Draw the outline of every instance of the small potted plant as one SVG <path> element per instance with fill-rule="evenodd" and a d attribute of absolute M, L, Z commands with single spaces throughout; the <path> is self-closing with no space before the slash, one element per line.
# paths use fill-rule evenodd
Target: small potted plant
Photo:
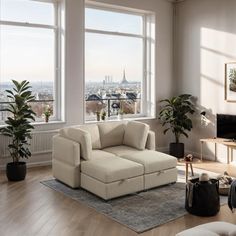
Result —
<path fill-rule="evenodd" d="M 118 119 L 122 120 L 123 118 L 124 113 L 123 109 L 120 109 L 118 115 Z"/>
<path fill-rule="evenodd" d="M 32 107 L 28 104 L 36 99 L 32 94 L 31 87 L 28 81 L 19 82 L 12 80 L 14 87 L 10 90 L 6 90 L 7 96 L 10 100 L 9 106 L 1 111 L 7 111 L 10 115 L 5 122 L 6 126 L 0 129 L 0 133 L 5 136 L 10 137 L 10 142 L 8 146 L 9 150 L 11 156 L 13 161 L 7 164 L 6 169 L 6 173 L 9 181 L 17 181 L 24 180 L 26 175 L 26 163 L 21 161 L 20 162 L 20 158 L 27 158 L 31 156 L 31 153 L 28 147 L 30 145 L 29 141 L 31 138 L 31 130 L 35 128 L 29 122 L 35 120 L 35 114 L 31 108 Z"/>
<path fill-rule="evenodd" d="M 43 113 L 45 118 L 45 122 L 48 123 L 50 117 L 53 113 L 52 109 L 48 104 L 45 108 Z"/>
<path fill-rule="evenodd" d="M 106 118 L 106 111 L 103 111 L 101 115 L 101 118 L 104 122 Z"/>
<path fill-rule="evenodd" d="M 100 111 L 96 111 L 96 115 L 97 121 L 100 121 L 101 113 Z"/>
<path fill-rule="evenodd" d="M 161 100 L 161 103 L 165 103 L 161 110 L 159 114 L 159 118 L 162 124 L 162 126 L 168 126 L 164 131 L 164 135 L 167 131 L 171 130 L 175 137 L 175 141 L 174 143 L 170 143 L 170 148 L 169 153 L 174 156 L 178 158 L 183 158 L 184 156 L 184 143 L 180 143 L 180 136 L 183 135 L 188 138 L 188 135 L 186 131 L 191 131 L 192 127 L 192 122 L 188 114 L 192 114 L 196 111 L 194 111 L 194 106 L 191 101 L 192 96 L 188 94 L 183 94 L 178 96 L 168 99 Z"/>

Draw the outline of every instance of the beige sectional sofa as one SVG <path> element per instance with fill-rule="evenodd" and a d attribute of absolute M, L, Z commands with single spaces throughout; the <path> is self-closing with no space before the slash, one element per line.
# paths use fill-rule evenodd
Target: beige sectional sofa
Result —
<path fill-rule="evenodd" d="M 155 187 L 166 184 L 176 182 L 177 178 L 177 168 L 176 170 L 177 161 L 175 157 L 159 152 L 155 151 L 155 133 L 149 130 L 149 126 L 143 123 L 133 121 L 127 122 L 124 121 L 120 122 L 107 122 L 95 124 L 76 126 L 61 129 L 58 135 L 54 136 L 53 141 L 53 157 L 52 162 L 53 176 L 57 179 L 73 188 L 81 187 L 89 191 L 106 200 L 127 194 L 149 189 Z"/>

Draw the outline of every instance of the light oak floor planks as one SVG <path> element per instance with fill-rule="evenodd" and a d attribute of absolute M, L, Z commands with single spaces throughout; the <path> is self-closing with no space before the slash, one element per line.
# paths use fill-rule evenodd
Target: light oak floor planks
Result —
<path fill-rule="evenodd" d="M 29 169 L 26 180 L 21 182 L 8 182 L 3 171 L 0 174 L 0 236 L 41 236 L 49 235 L 56 236 L 60 235 L 71 236 L 132 236 L 137 235 L 135 232 L 116 222 L 98 213 L 94 210 L 67 197 L 41 184 L 40 181 L 52 178 L 51 171 L 51 167 L 39 167 Z M 218 220 L 230 222 L 236 224 L 236 214 L 232 214 L 226 205 L 221 207 L 220 213 L 213 217 L 199 217 L 188 214 L 185 216 L 144 233 L 139 236 L 171 236 L 183 230 L 200 224 Z M 232 175 L 236 177 L 236 166 L 223 164 L 212 162 L 203 162 L 205 163 L 194 164 L 194 168 L 201 168 L 216 172 L 223 173 L 226 169 Z"/>

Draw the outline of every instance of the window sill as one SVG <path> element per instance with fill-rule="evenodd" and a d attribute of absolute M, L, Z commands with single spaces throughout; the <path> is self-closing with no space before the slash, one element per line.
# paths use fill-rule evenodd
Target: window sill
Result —
<path fill-rule="evenodd" d="M 45 122 L 44 121 L 34 122 L 31 124 L 34 126 L 41 126 L 50 125 L 57 124 L 55 125 L 60 124 L 65 124 L 66 122 L 65 121 L 57 120 L 51 120 L 53 121 Z"/>
<path fill-rule="evenodd" d="M 107 119 L 104 121 L 98 121 L 92 120 L 94 121 L 86 121 L 83 123 L 88 124 L 93 124 L 100 123 L 109 122 L 124 121 L 137 121 L 141 120 L 139 121 L 144 120 L 155 120 L 156 118 L 157 117 L 145 116 L 147 117 L 144 116 L 140 117 L 132 117 L 134 118 L 129 117 L 121 119 L 116 118 L 118 119 L 111 118 L 113 119 Z"/>
<path fill-rule="evenodd" d="M 63 121 L 57 120 L 53 120 L 48 122 L 40 121 L 31 123 L 32 125 L 36 127 L 40 126 L 44 126 L 47 125 L 45 126 L 52 125 L 64 124 L 67 122 Z M 4 123 L 2 123 L 1 125 L 0 123 L 0 128 L 3 127 L 8 126 Z"/>

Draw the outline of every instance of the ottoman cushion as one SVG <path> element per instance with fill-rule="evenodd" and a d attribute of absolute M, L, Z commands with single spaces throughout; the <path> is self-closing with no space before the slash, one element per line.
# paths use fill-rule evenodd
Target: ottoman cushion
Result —
<path fill-rule="evenodd" d="M 143 175 L 144 171 L 144 169 L 142 165 L 137 163 L 114 156 L 109 156 L 111 157 L 107 157 L 95 158 L 91 160 L 87 161 L 83 161 L 81 164 L 81 172 L 100 181 L 104 183 L 109 183 L 117 181 L 135 177 L 138 176 Z"/>
<path fill-rule="evenodd" d="M 127 154 L 121 155 L 122 158 L 136 162 L 142 164 L 144 167 L 144 173 L 146 174 L 159 171 L 176 167 L 177 163 L 177 159 L 174 157 L 161 152 L 153 151 L 149 150 L 145 150 L 145 151 L 138 152 L 130 154 Z"/>

